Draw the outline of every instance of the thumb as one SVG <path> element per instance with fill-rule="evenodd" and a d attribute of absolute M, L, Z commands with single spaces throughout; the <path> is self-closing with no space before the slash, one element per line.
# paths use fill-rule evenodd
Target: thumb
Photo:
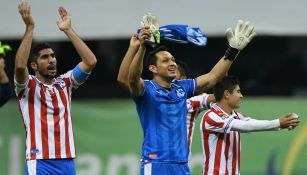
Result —
<path fill-rule="evenodd" d="M 233 32 L 231 28 L 227 28 L 226 31 L 226 35 L 229 42 L 234 36 Z"/>

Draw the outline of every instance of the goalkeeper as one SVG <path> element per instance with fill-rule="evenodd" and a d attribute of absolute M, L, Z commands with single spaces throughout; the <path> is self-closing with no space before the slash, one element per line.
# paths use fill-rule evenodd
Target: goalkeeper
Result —
<path fill-rule="evenodd" d="M 10 85 L 8 77 L 5 71 L 5 62 L 4 58 L 7 52 L 12 50 L 10 46 L 5 44 L 3 46 L 0 41 L 0 107 L 4 105 L 9 99 L 12 95 L 12 89 Z"/>
<path fill-rule="evenodd" d="M 130 92 L 136 104 L 138 113 L 143 130 L 144 138 L 142 149 L 142 156 L 141 175 L 151 174 L 168 175 L 190 175 L 188 164 L 188 157 L 186 121 L 186 99 L 191 97 L 201 92 L 206 91 L 212 87 L 225 76 L 231 65 L 237 56 L 255 36 L 254 28 L 250 23 L 239 20 L 234 34 L 230 28 L 226 30 L 229 46 L 224 55 L 212 69 L 209 73 L 200 76 L 194 79 L 182 80 L 175 80 L 177 67 L 175 59 L 163 46 L 158 45 L 151 48 L 146 58 L 149 63 L 147 67 L 152 74 L 153 80 L 143 80 L 141 76 L 143 69 L 143 61 L 146 49 L 145 45 L 155 32 L 152 26 L 154 23 L 146 25 L 149 20 L 145 17 L 141 31 L 138 36 L 131 39 L 134 49 L 129 49 L 124 59 L 119 71 L 118 80 L 124 88 Z"/>

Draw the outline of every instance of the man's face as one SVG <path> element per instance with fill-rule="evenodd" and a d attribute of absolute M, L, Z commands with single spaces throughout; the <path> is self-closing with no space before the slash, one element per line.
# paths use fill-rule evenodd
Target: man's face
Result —
<path fill-rule="evenodd" d="M 168 52 L 166 51 L 161 51 L 157 53 L 156 54 L 157 59 L 156 62 L 156 66 L 153 67 L 155 67 L 153 73 L 156 76 L 160 76 L 167 79 L 172 80 L 176 78 L 176 72 L 177 66 L 175 62 L 175 58 Z"/>
<path fill-rule="evenodd" d="M 52 49 L 50 48 L 45 48 L 47 49 L 43 49 L 39 52 L 39 56 L 36 61 L 31 63 L 31 65 L 34 70 L 36 74 L 40 74 L 43 77 L 47 79 L 52 79 L 56 77 L 57 71 L 57 61 L 55 57 L 55 55 Z"/>
<path fill-rule="evenodd" d="M 227 98 L 228 104 L 232 109 L 236 109 L 240 107 L 241 99 L 242 101 L 243 96 L 241 92 L 239 84 L 238 86 L 237 84 L 235 88 L 231 93 L 229 92 L 227 96 L 228 96 Z"/>

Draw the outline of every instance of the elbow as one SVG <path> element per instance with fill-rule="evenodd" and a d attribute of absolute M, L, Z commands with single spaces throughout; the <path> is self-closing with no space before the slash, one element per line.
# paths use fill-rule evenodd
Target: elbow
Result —
<path fill-rule="evenodd" d="M 118 74 L 117 81 L 121 86 L 122 86 L 126 84 L 126 81 L 119 75 Z"/>
<path fill-rule="evenodd" d="M 89 66 L 91 67 L 95 67 L 97 63 L 97 58 L 94 56 L 88 63 Z"/>

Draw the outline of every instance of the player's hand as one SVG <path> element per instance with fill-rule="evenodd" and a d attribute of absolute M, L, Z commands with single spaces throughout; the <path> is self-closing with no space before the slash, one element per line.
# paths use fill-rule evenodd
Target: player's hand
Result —
<path fill-rule="evenodd" d="M 138 34 L 136 34 L 132 36 L 130 40 L 130 46 L 133 47 L 139 47 L 140 45 L 140 40 L 138 38 Z"/>
<path fill-rule="evenodd" d="M 57 21 L 58 28 L 62 31 L 67 31 L 71 29 L 71 17 L 67 10 L 62 6 L 60 6 L 58 10 L 59 12 L 60 18 L 61 16 L 61 21 Z"/>
<path fill-rule="evenodd" d="M 142 20 L 141 23 L 141 27 L 144 28 L 149 28 L 153 35 L 152 36 L 150 39 L 150 41 L 155 42 L 159 44 L 160 42 L 159 22 L 158 21 L 156 17 L 150 13 L 144 15 Z"/>
<path fill-rule="evenodd" d="M 23 1 L 24 2 L 22 2 L 18 5 L 18 9 L 21 16 L 27 28 L 30 27 L 34 27 L 35 23 L 33 18 L 31 14 L 31 10 L 29 5 L 28 3 Z"/>
<path fill-rule="evenodd" d="M 291 117 L 292 113 L 290 113 L 284 116 L 279 118 L 280 124 L 280 128 L 284 129 L 285 128 L 294 128 L 298 126 L 299 126 L 300 121 L 299 118 L 297 118 L 292 116 Z"/>
<path fill-rule="evenodd" d="M 145 27 L 143 27 L 139 33 L 138 36 L 138 40 L 139 40 L 141 45 L 143 45 L 145 40 L 149 40 L 152 36 L 152 34 L 149 28 Z"/>
<path fill-rule="evenodd" d="M 238 20 L 238 21 L 234 34 L 231 28 L 228 28 L 226 31 L 227 38 L 230 46 L 233 48 L 240 50 L 240 51 L 244 49 L 249 42 L 256 36 L 256 33 L 254 31 L 254 26 L 249 23 L 251 22 L 247 21 Z"/>

